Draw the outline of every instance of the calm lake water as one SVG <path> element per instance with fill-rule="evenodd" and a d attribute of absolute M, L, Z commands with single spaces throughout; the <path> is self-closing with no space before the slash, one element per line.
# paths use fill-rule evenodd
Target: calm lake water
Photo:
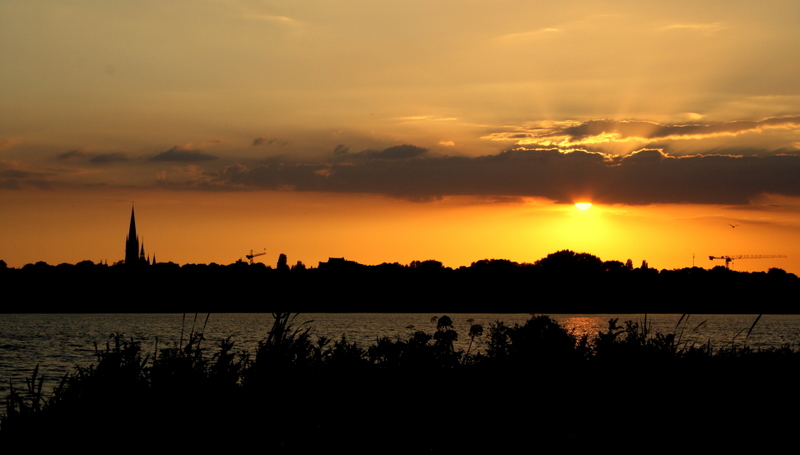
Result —
<path fill-rule="evenodd" d="M 87 366 L 95 362 L 95 343 L 103 347 L 111 334 L 120 333 L 141 343 L 146 353 L 151 353 L 158 343 L 158 348 L 176 345 L 184 332 L 184 339 L 190 330 L 204 331 L 207 347 L 212 349 L 219 340 L 232 336 L 238 350 L 254 351 L 259 341 L 265 338 L 272 323 L 272 314 L 202 314 L 0 314 L 0 402 L 4 399 L 10 381 L 21 388 L 37 364 L 46 378 L 45 390 L 50 390 L 65 373 L 73 371 L 76 365 Z M 595 335 L 598 331 L 607 329 L 609 319 L 630 320 L 648 324 L 655 331 L 683 333 L 681 339 L 689 343 L 703 344 L 710 342 L 715 349 L 745 343 L 745 335 L 758 315 L 692 315 L 675 328 L 682 315 L 674 314 L 645 315 L 641 314 L 613 315 L 608 314 L 556 315 L 550 316 L 575 333 Z M 406 339 L 416 330 L 434 332 L 436 314 L 326 314 L 300 314 L 294 320 L 295 326 L 310 326 L 314 335 L 338 339 L 344 336 L 366 348 L 381 337 Z M 749 346 L 756 348 L 789 345 L 800 348 L 800 315 L 763 315 L 746 341 Z M 465 350 L 470 341 L 467 335 L 471 324 L 482 324 L 485 330 L 494 322 L 501 321 L 509 325 L 523 323 L 530 318 L 530 314 L 449 314 L 459 335 L 458 346 Z M 482 339 L 477 339 L 473 350 L 483 348 Z"/>

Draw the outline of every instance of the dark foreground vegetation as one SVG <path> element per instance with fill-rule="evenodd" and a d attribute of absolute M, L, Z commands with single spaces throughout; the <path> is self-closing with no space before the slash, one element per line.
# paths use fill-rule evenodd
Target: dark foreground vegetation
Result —
<path fill-rule="evenodd" d="M 298 324 L 290 313 L 276 313 L 272 328 L 254 353 L 238 352 L 231 338 L 212 342 L 193 332 L 174 346 L 157 346 L 149 353 L 137 342 L 115 334 L 97 353 L 96 365 L 78 367 L 51 393 L 44 393 L 37 372 L 24 387 L 10 391 L 0 429 L 0 451 L 11 448 L 33 450 L 79 448 L 83 452 L 124 452 L 181 450 L 278 453 L 561 453 L 620 451 L 643 453 L 754 451 L 767 454 L 795 444 L 799 398 L 797 383 L 800 353 L 790 347 L 755 351 L 744 344 L 723 349 L 685 344 L 681 339 L 685 323 L 669 334 L 649 332 L 646 323 L 609 321 L 608 329 L 589 337 L 577 337 L 547 316 L 532 316 L 525 324 L 508 326 L 499 321 L 486 328 L 474 324 L 467 335 L 454 332 L 449 316 L 438 317 L 432 333 L 418 331 L 405 340 L 381 338 L 370 346 L 316 337 L 309 326 Z M 471 340 L 466 351 L 453 348 L 459 335 Z M 475 349 L 477 339 L 485 341 L 480 350 Z"/>
<path fill-rule="evenodd" d="M 800 312 L 797 299 L 786 297 L 800 295 L 800 277 L 773 267 L 767 272 L 738 272 L 719 265 L 710 269 L 695 267 L 671 270 L 651 268 L 645 260 L 636 268 L 632 261 L 603 261 L 592 254 L 561 250 L 531 263 L 519 263 L 501 259 L 486 259 L 474 262 L 469 267 L 449 268 L 436 260 L 416 261 L 406 265 L 391 263 L 369 266 L 335 257 L 314 268 L 298 263 L 290 267 L 285 255 L 281 255 L 276 268 L 239 261 L 230 265 L 157 263 L 152 265 L 96 264 L 90 261 L 52 266 L 42 262 L 15 269 L 0 261 L 0 283 L 12 297 L 0 300 L 0 312 L 43 313 L 82 312 L 262 312 L 285 311 L 302 312 L 559 313 L 700 313 L 787 314 Z"/>

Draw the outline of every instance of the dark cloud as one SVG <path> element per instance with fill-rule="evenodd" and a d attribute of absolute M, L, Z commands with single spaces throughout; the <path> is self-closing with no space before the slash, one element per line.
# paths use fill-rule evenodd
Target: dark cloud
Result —
<path fill-rule="evenodd" d="M 174 146 L 172 149 L 158 154 L 150 158 L 149 161 L 156 162 L 170 162 L 193 163 L 214 160 L 218 157 L 195 150 L 184 150 Z"/>
<path fill-rule="evenodd" d="M 286 141 L 282 141 L 275 138 L 266 137 L 262 136 L 254 139 L 252 143 L 252 146 L 270 145 L 275 144 L 283 146 L 289 145 Z"/>
<path fill-rule="evenodd" d="M 348 148 L 342 145 L 337 145 L 334 151 L 334 155 L 339 156 L 345 156 L 353 158 L 362 158 L 372 160 L 407 160 L 421 157 L 427 153 L 428 149 L 422 147 L 405 144 L 403 145 L 394 146 L 381 150 L 365 150 L 361 152 L 350 154 L 348 152 Z"/>
<path fill-rule="evenodd" d="M 44 175 L 45 174 L 40 173 L 15 169 L 0 169 L 0 178 L 5 179 L 27 179 Z"/>
<path fill-rule="evenodd" d="M 427 151 L 427 149 L 412 145 L 401 145 L 390 147 L 379 152 L 369 152 L 367 155 L 371 158 L 390 160 L 398 160 L 415 158 L 424 155 Z"/>
<path fill-rule="evenodd" d="M 96 164 L 105 164 L 115 162 L 122 162 L 129 161 L 129 158 L 123 153 L 108 153 L 102 154 L 92 153 L 76 149 L 56 155 L 57 160 L 82 161 L 87 160 Z"/>
<path fill-rule="evenodd" d="M 90 156 L 87 152 L 79 150 L 72 150 L 65 152 L 58 155 L 55 157 L 59 160 L 81 160 L 85 159 Z"/>
<path fill-rule="evenodd" d="M 98 154 L 91 158 L 92 163 L 102 164 L 116 162 L 122 162 L 129 161 L 129 158 L 125 154 L 121 153 L 108 153 L 106 154 Z"/>
<path fill-rule="evenodd" d="M 514 205 L 524 203 L 526 198 L 518 196 L 493 196 L 491 195 L 478 198 L 478 203 L 484 204 L 488 203 L 493 204 L 510 204 Z"/>
<path fill-rule="evenodd" d="M 239 165 L 226 167 L 216 172 L 204 174 L 198 185 L 217 188 L 240 188 L 332 192 L 377 193 L 419 201 L 433 200 L 446 195 L 470 195 L 486 197 L 543 197 L 566 203 L 587 198 L 596 202 L 634 204 L 671 203 L 746 204 L 752 198 L 762 194 L 800 195 L 800 154 L 761 156 L 698 155 L 675 157 L 658 150 L 643 150 L 621 157 L 583 151 L 565 152 L 553 149 L 539 150 L 516 149 L 493 155 L 477 157 L 422 157 L 406 160 L 370 160 L 342 163 L 300 163 L 276 162 L 254 167 Z M 387 156 L 415 156 L 397 152 Z"/>
<path fill-rule="evenodd" d="M 46 189 L 51 186 L 50 178 L 54 176 L 52 173 L 25 170 L 19 169 L 7 162 L 0 161 L 0 189 L 20 189 L 26 186 L 32 186 Z"/>

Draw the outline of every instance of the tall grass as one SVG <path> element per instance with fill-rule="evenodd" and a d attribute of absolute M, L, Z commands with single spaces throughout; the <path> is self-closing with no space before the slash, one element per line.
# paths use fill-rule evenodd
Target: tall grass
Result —
<path fill-rule="evenodd" d="M 323 387 L 334 387 L 354 402 L 369 408 L 369 400 L 351 395 L 357 391 L 348 383 L 362 381 L 363 390 L 384 394 L 384 387 L 365 385 L 379 377 L 407 381 L 434 380 L 439 377 L 458 378 L 459 373 L 490 372 L 511 368 L 521 372 L 538 371 L 538 378 L 564 370 L 577 379 L 598 384 L 619 379 L 618 372 L 654 365 L 660 368 L 677 365 L 714 365 L 722 361 L 771 362 L 775 364 L 797 366 L 800 354 L 792 348 L 756 350 L 745 347 L 747 338 L 760 320 L 760 314 L 746 332 L 744 347 L 716 350 L 709 345 L 689 345 L 681 341 L 685 332 L 698 330 L 706 321 L 690 325 L 690 315 L 682 315 L 671 334 L 654 331 L 645 322 L 609 320 L 607 328 L 593 335 L 577 336 L 546 315 L 532 316 L 526 323 L 509 326 L 498 320 L 486 329 L 473 325 L 467 335 L 471 341 L 466 351 L 454 348 L 458 335 L 449 316 L 435 317 L 432 331 L 415 330 L 407 339 L 382 337 L 366 348 L 347 341 L 314 336 L 312 321 L 298 322 L 298 314 L 273 313 L 273 323 L 254 353 L 237 351 L 232 337 L 221 339 L 209 349 L 203 333 L 210 316 L 200 325 L 196 314 L 187 333 L 181 330 L 180 344 L 160 348 L 157 341 L 152 353 L 145 353 L 140 343 L 116 333 L 102 347 L 95 346 L 97 363 L 78 367 L 49 394 L 42 391 L 43 380 L 37 366 L 21 391 L 12 386 L 6 400 L 5 414 L 0 417 L 0 441 L 28 437 L 43 431 L 74 429 L 86 425 L 112 429 L 115 423 L 151 422 L 155 428 L 199 428 L 204 419 L 218 425 L 228 416 L 243 414 L 247 403 L 256 403 L 273 413 L 266 417 L 272 425 L 288 430 L 291 420 L 302 419 L 303 409 L 291 410 L 298 397 Z M 475 339 L 485 339 L 485 349 L 472 351 Z M 632 375 L 626 381 L 644 377 Z M 404 387 L 410 384 L 395 384 L 391 387 Z"/>

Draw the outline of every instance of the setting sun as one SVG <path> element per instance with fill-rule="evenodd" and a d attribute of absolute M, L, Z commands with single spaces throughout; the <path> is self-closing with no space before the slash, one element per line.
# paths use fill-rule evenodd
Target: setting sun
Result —
<path fill-rule="evenodd" d="M 579 202 L 574 204 L 576 208 L 582 211 L 586 211 L 592 207 L 592 203 L 588 202 Z"/>

